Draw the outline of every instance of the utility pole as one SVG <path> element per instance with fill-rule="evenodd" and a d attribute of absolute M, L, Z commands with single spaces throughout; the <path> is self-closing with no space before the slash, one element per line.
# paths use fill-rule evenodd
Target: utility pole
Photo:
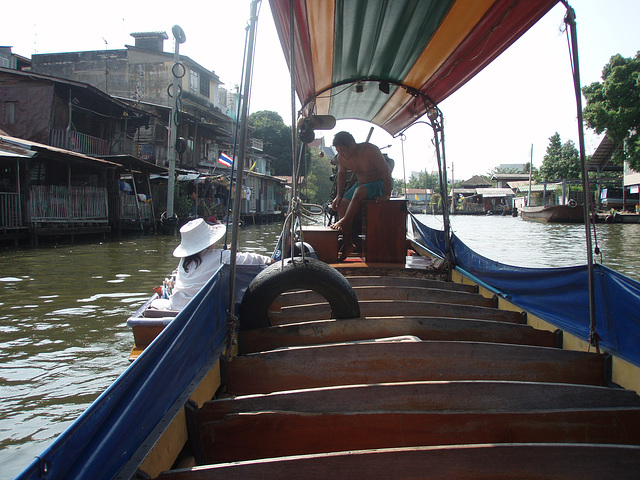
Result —
<path fill-rule="evenodd" d="M 168 176 L 167 209 L 167 220 L 174 218 L 174 201 L 175 179 L 176 146 L 177 132 L 178 127 L 177 120 L 179 115 L 178 108 L 179 93 L 180 88 L 177 82 L 183 78 L 176 75 L 176 69 L 180 62 L 179 51 L 179 44 L 186 42 L 186 37 L 181 27 L 174 25 L 172 31 L 175 39 L 174 58 L 174 65 L 172 69 L 173 78 L 172 87 L 171 110 L 169 122 L 168 162 L 169 163 Z"/>

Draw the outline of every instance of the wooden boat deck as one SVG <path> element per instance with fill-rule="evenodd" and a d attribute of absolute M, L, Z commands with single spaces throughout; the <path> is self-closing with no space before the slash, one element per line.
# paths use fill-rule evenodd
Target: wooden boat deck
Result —
<path fill-rule="evenodd" d="M 242 332 L 239 342 L 240 354 L 222 365 L 222 386 L 213 400 L 186 409 L 191 452 L 197 466 L 166 471 L 158 477 L 167 480 L 281 478 L 460 478 L 563 478 L 567 479 L 634 478 L 640 466 L 640 396 L 611 384 L 607 358 L 599 354 L 563 350 L 561 333 L 533 329 L 520 312 L 499 311 L 495 299 L 482 297 L 474 286 L 452 284 L 404 268 L 356 266 L 339 267 L 356 290 L 361 309 L 361 319 L 330 320 L 328 305 L 310 291 L 283 293 L 272 306 L 270 327 Z"/>

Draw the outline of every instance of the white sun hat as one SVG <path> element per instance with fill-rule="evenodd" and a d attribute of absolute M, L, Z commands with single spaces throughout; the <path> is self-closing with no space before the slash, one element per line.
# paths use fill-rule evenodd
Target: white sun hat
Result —
<path fill-rule="evenodd" d="M 198 218 L 187 223 L 180 228 L 181 238 L 181 244 L 173 251 L 173 256 L 180 258 L 189 256 L 204 250 L 218 241 L 223 237 L 226 231 L 226 226 L 223 224 L 217 224 L 213 225 L 208 223 L 202 218 Z"/>

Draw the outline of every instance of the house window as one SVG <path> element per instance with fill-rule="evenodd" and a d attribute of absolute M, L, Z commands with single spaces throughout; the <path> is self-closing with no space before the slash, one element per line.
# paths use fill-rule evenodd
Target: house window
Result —
<path fill-rule="evenodd" d="M 190 90 L 197 92 L 198 92 L 199 86 L 199 76 L 197 71 L 191 70 L 190 71 Z"/>
<path fill-rule="evenodd" d="M 200 94 L 208 98 L 210 97 L 209 77 L 205 75 L 203 75 L 200 80 Z"/>
<path fill-rule="evenodd" d="M 5 102 L 4 101 L 5 109 L 5 123 L 8 124 L 14 124 L 15 122 L 15 106 L 17 102 L 9 101 Z"/>

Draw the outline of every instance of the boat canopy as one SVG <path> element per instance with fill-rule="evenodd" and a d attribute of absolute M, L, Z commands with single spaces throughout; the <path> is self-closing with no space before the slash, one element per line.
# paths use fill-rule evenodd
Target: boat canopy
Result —
<path fill-rule="evenodd" d="M 293 0 L 293 19 L 290 23 L 290 0 L 270 0 L 273 17 L 290 70 L 290 31 L 293 23 L 295 86 L 304 114 L 331 115 L 338 119 L 360 119 L 378 125 L 392 135 L 396 135 L 426 113 L 430 106 L 423 98 L 429 98 L 432 105 L 437 105 L 475 76 L 529 29 L 556 4 L 558 0 Z"/>

